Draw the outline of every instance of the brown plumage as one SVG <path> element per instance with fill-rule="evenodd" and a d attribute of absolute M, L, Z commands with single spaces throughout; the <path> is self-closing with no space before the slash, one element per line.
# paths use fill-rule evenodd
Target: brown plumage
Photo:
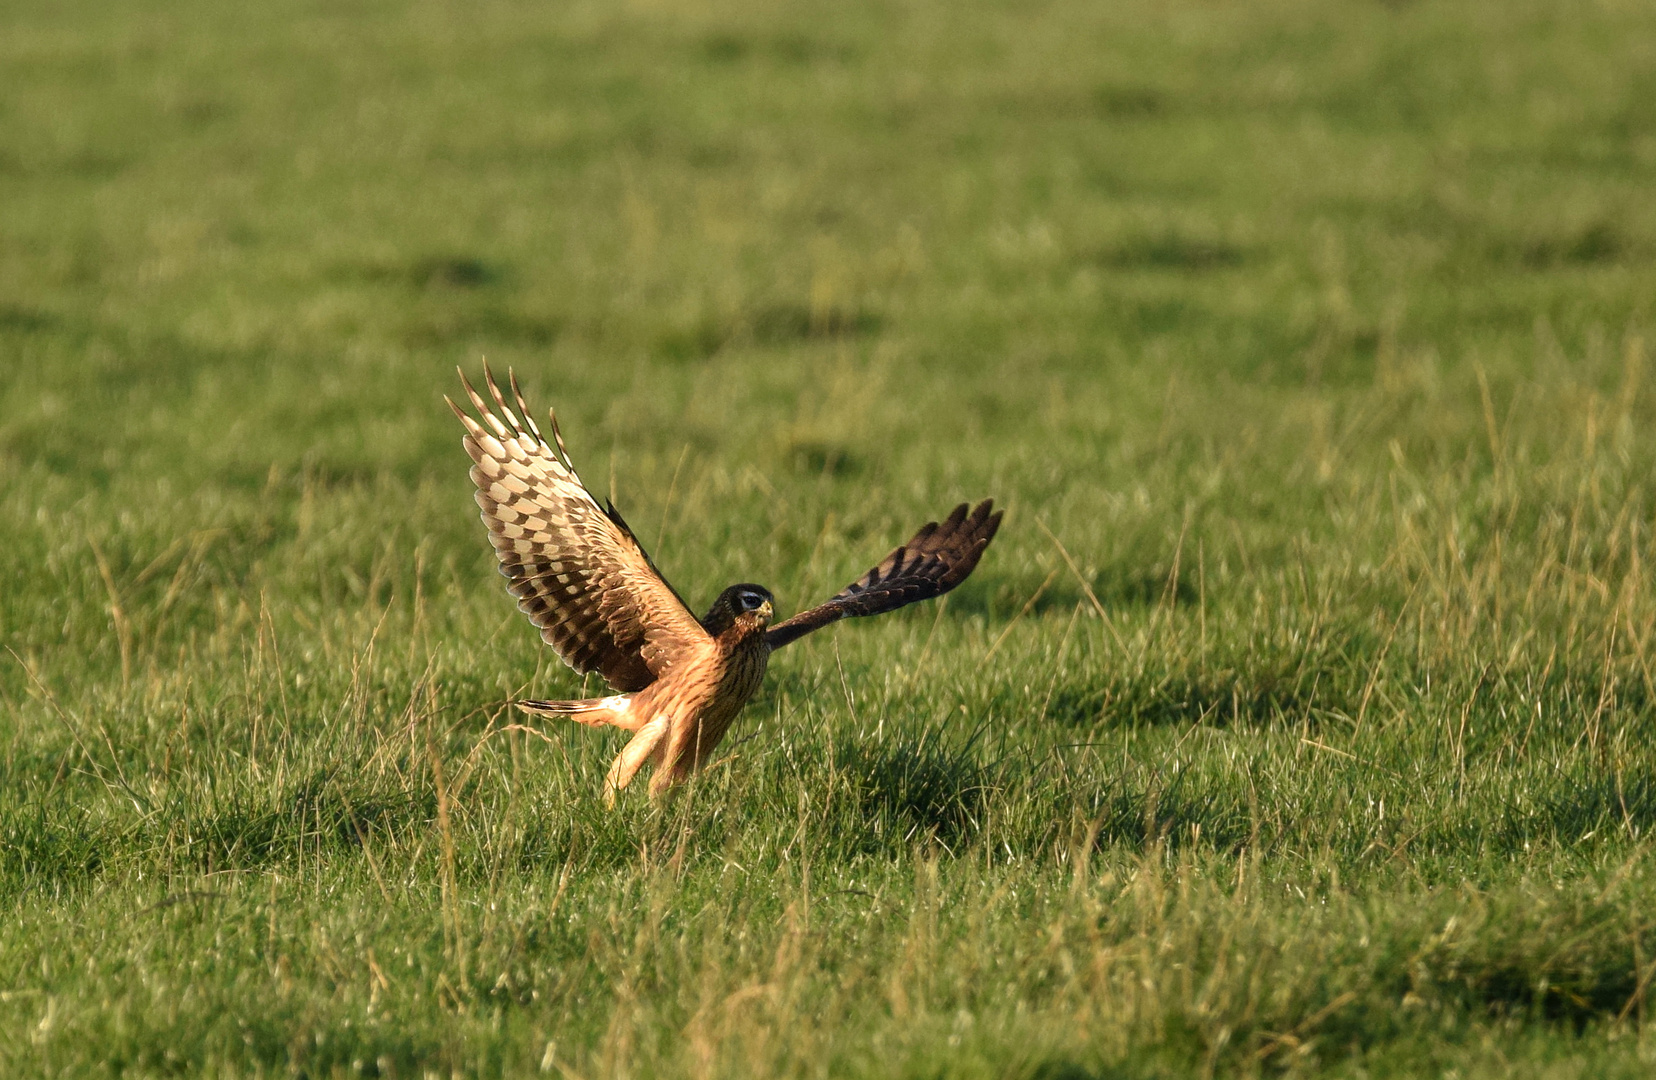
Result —
<path fill-rule="evenodd" d="M 512 410 L 485 363 L 485 382 L 495 408 L 460 374 L 478 419 L 448 400 L 467 430 L 463 444 L 474 462 L 475 496 L 513 597 L 561 658 L 579 674 L 596 672 L 619 693 L 600 699 L 518 702 L 525 711 L 622 728 L 635 733 L 608 772 L 605 798 L 610 801 L 647 760 L 653 763 L 651 796 L 683 780 L 706 762 L 739 712 L 761 684 L 771 651 L 839 619 L 877 614 L 945 593 L 972 573 L 1003 517 L 987 499 L 971 510 L 962 503 L 942 523 L 929 523 L 868 573 L 823 604 L 770 627 L 775 604 L 768 590 L 753 584 L 732 585 L 699 620 L 657 569 L 613 505 L 600 505 L 577 476 L 552 415 L 550 444 L 531 418 L 514 375 L 508 377 L 518 411 Z"/>

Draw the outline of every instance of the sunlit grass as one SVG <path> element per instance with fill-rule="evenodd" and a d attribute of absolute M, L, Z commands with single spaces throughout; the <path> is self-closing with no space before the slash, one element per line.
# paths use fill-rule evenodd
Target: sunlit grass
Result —
<path fill-rule="evenodd" d="M 1651 16 L 1638 7 L 1423 3 L 1343 8 L 1264 5 L 517 5 L 10 10 L 0 13 L 0 645 L 0 1064 L 8 1074 L 1094 1077 L 1276 1074 L 1644 1075 L 1656 944 L 1647 838 L 1656 816 L 1650 305 L 1656 290 Z M 505 701 L 581 690 L 511 606 L 473 510 L 457 426 L 440 399 L 485 354 L 558 412 L 575 461 L 698 610 L 732 580 L 765 582 L 787 612 L 825 597 L 956 501 L 994 495 L 1009 515 L 978 573 L 944 602 L 828 630 L 784 651 L 714 767 L 665 803 L 597 798 L 619 734 L 519 723 Z"/>

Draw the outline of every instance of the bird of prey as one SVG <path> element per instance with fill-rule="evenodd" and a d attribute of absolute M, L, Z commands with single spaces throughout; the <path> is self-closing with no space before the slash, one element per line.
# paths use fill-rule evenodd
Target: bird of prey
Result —
<path fill-rule="evenodd" d="M 961 503 L 942 523 L 930 522 L 863 576 L 820 605 L 773 625 L 774 598 L 763 586 L 746 583 L 729 586 L 699 620 L 653 563 L 612 503 L 599 504 L 572 466 L 552 412 L 550 444 L 531 417 L 514 374 L 508 380 L 518 409 L 513 411 L 485 363 L 485 381 L 494 409 L 460 371 L 462 383 L 478 417 L 445 398 L 463 424 L 477 501 L 511 595 L 563 661 L 578 674 L 597 673 L 615 690 L 611 696 L 569 701 L 520 701 L 518 707 L 532 714 L 560 716 L 591 725 L 609 724 L 634 733 L 607 772 L 604 795 L 609 804 L 647 760 L 654 766 L 649 788 L 652 798 L 685 779 L 707 762 L 735 717 L 760 686 L 772 651 L 842 618 L 878 614 L 948 592 L 971 574 L 1002 520 L 988 499 L 971 509 Z"/>

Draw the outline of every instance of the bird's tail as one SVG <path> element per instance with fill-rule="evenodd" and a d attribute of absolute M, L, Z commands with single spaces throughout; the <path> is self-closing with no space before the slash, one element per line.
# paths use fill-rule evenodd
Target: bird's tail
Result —
<path fill-rule="evenodd" d="M 629 710 L 631 698 L 623 694 L 611 697 L 560 701 L 529 700 L 516 702 L 517 707 L 530 714 L 562 717 L 592 726 L 613 725 L 629 731 L 636 731 L 640 724 Z"/>

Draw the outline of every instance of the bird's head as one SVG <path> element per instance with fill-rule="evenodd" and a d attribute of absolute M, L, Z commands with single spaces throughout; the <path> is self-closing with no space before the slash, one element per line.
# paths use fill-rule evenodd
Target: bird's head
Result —
<path fill-rule="evenodd" d="M 722 592 L 702 621 L 709 633 L 718 636 L 732 627 L 739 625 L 750 631 L 762 629 L 769 624 L 774 613 L 774 600 L 770 591 L 759 585 L 745 583 L 731 586 Z"/>

